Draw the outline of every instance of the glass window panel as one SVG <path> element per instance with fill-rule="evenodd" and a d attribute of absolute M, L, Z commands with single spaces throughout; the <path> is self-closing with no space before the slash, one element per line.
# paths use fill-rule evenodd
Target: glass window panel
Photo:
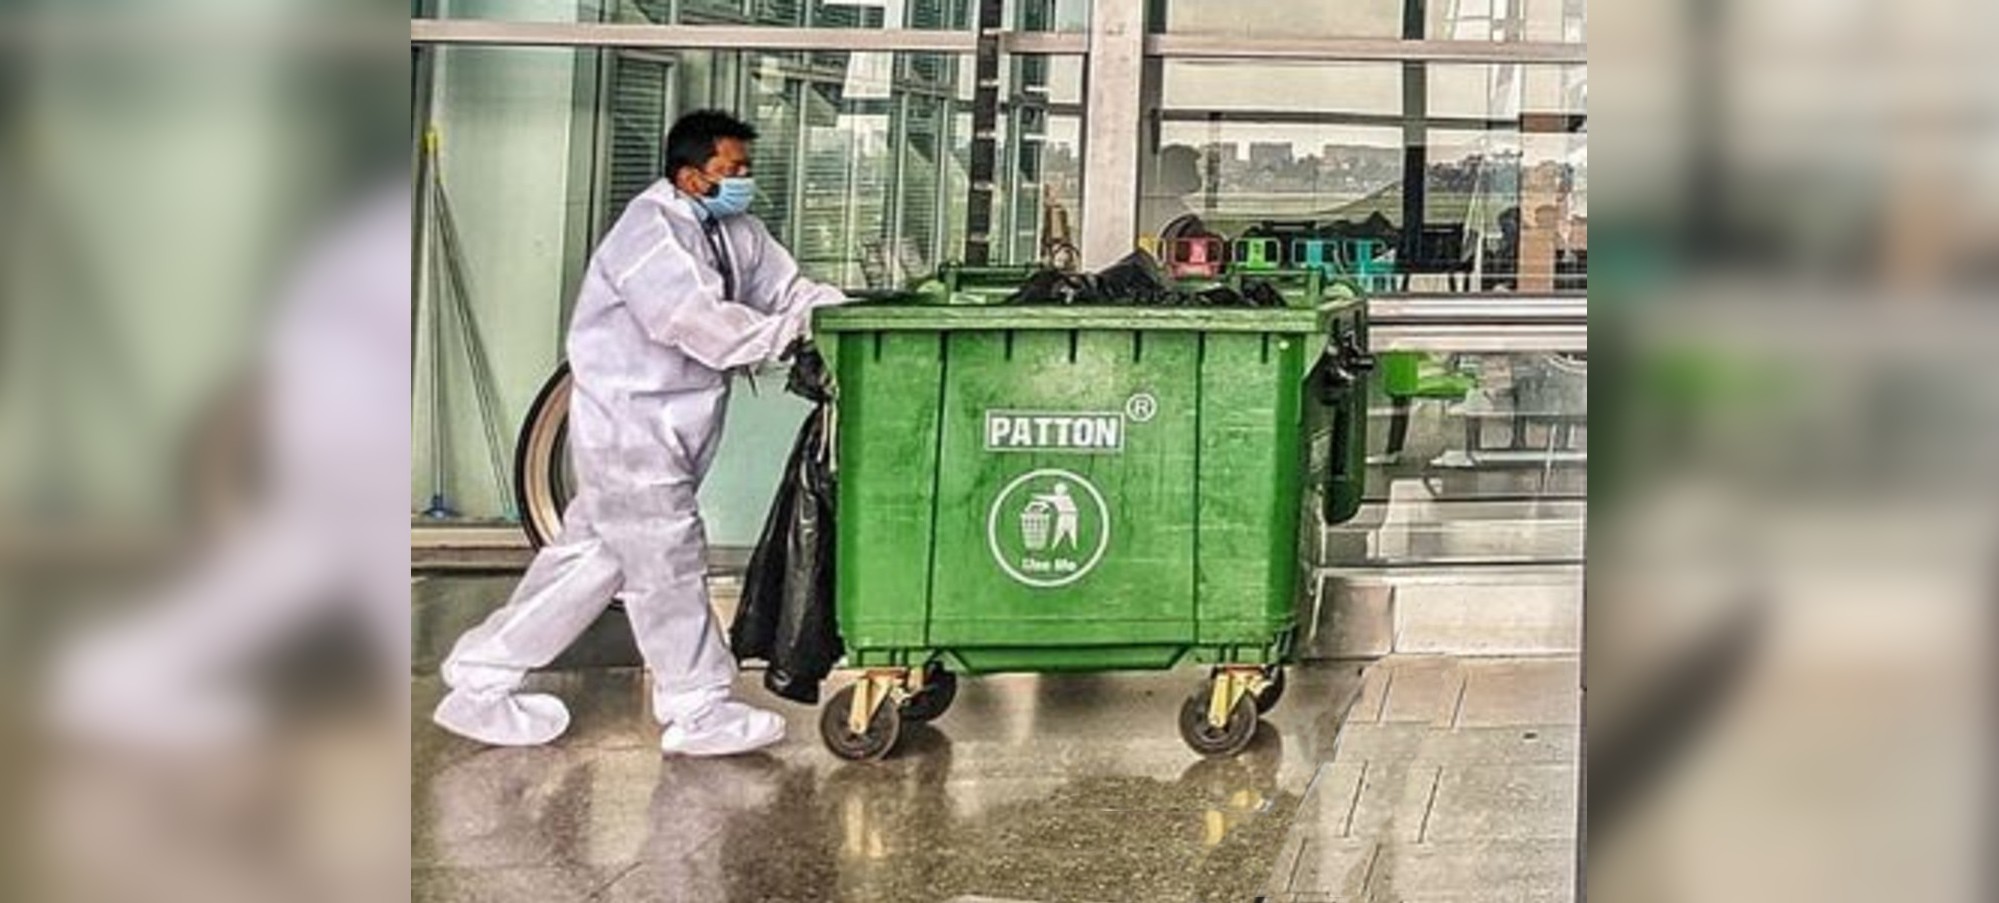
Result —
<path fill-rule="evenodd" d="M 901 77 L 916 87 L 925 88 L 939 93 L 949 92 L 955 90 L 959 67 L 955 65 L 955 58 L 946 54 L 924 53 L 901 54 L 902 66 Z"/>
<path fill-rule="evenodd" d="M 1402 66 L 1397 63 L 1267 63 L 1236 60 L 1168 60 L 1162 69 L 1162 99 L 1165 109 L 1198 112 L 1231 111 L 1335 112 L 1398 115 L 1403 111 Z"/>
<path fill-rule="evenodd" d="M 669 58 L 642 52 L 621 50 L 610 52 L 608 70 L 609 84 L 605 103 L 610 132 L 607 153 L 606 226 L 637 196 L 658 179 L 664 164 L 664 136 L 669 123 L 667 116 L 672 102 L 671 92 L 672 66 Z"/>
<path fill-rule="evenodd" d="M 1386 500 L 1393 483 L 1415 481 L 1426 485 L 1426 493 L 1445 498 L 1564 496 L 1580 498 L 1587 490 L 1587 355 L 1524 350 L 1510 353 L 1389 352 L 1394 358 L 1376 372 L 1394 370 L 1412 375 L 1409 379 L 1371 380 L 1367 496 Z"/>
<path fill-rule="evenodd" d="M 972 0 L 907 0 L 906 27 L 915 30 L 968 30 L 971 25 Z"/>
<path fill-rule="evenodd" d="M 751 211 L 763 220 L 779 241 L 796 245 L 796 188 L 799 176 L 797 163 L 801 141 L 800 106 L 801 81 L 786 74 L 797 70 L 795 66 L 787 67 L 783 58 L 775 55 L 756 55 L 748 77 L 749 90 L 746 105 L 750 120 L 760 133 L 755 149 L 755 173 L 759 190 Z"/>
<path fill-rule="evenodd" d="M 1586 114 L 1587 71 L 1584 66 L 1431 64 L 1427 66 L 1427 111 L 1430 117 L 1505 120 L 1518 120 L 1523 112 L 1531 114 Z"/>
<path fill-rule="evenodd" d="M 1080 116 L 1052 114 L 1047 117 L 1038 149 L 1043 156 L 1037 169 L 1041 184 L 1038 202 L 1042 214 L 1040 243 L 1036 247 L 1035 260 L 1061 263 L 1066 252 L 1079 251 L 1081 218 L 1082 121 Z"/>
<path fill-rule="evenodd" d="M 1455 248 L 1454 258 L 1465 261 L 1468 277 L 1479 292 L 1516 289 L 1520 235 L 1520 135 L 1512 131 L 1450 132 L 1432 131 L 1425 182 L 1425 218 L 1427 227 Z"/>
<path fill-rule="evenodd" d="M 749 9 L 749 18 L 751 23 L 759 25 L 776 26 L 796 26 L 804 24 L 806 0 L 750 0 Z"/>
<path fill-rule="evenodd" d="M 1580 137 L 1523 135 L 1509 132 L 1464 132 L 1434 131 L 1426 181 L 1426 221 L 1433 229 L 1456 227 L 1467 271 L 1480 291 L 1564 291 L 1585 289 L 1587 268 L 1586 158 L 1581 152 Z M 1575 155 L 1566 153 L 1573 142 Z"/>
<path fill-rule="evenodd" d="M 1047 97 L 1052 104 L 1081 105 L 1083 101 L 1085 58 L 1078 56 L 1047 57 Z"/>
<path fill-rule="evenodd" d="M 1079 117 L 1082 58 L 1022 56 L 1002 67 L 1000 142 L 994 237 L 991 247 L 992 263 L 1060 262 L 1078 242 L 1080 222 L 1081 126 Z"/>
<path fill-rule="evenodd" d="M 1433 39 L 1469 41 L 1521 41 L 1583 43 L 1587 38 L 1585 0 L 1432 0 L 1428 9 L 1427 36 Z"/>
<path fill-rule="evenodd" d="M 1318 0 L 1262 0 L 1253 4 L 1234 0 L 1159 0 L 1149 12 L 1150 31 L 1179 34 L 1263 38 L 1398 38 L 1403 33 L 1403 0 L 1345 0 L 1335 3 Z"/>
<path fill-rule="evenodd" d="M 859 28 L 880 29 L 884 27 L 890 12 L 901 14 L 905 12 L 905 0 L 883 0 L 882 5 L 857 5 L 853 3 L 828 2 L 828 0 L 811 0 L 809 11 L 809 26 L 821 28 Z M 900 14 L 894 27 L 901 27 Z"/>
<path fill-rule="evenodd" d="M 1159 135 L 1140 171 L 1139 240 L 1210 234 L 1228 243 L 1243 237 L 1277 237 L 1286 262 L 1308 261 L 1356 278 L 1373 291 L 1545 291 L 1582 289 L 1586 278 L 1586 67 L 1529 65 L 1271 63 L 1230 60 L 1167 60 L 1162 67 Z M 1423 93 L 1408 107 L 1410 78 Z M 1410 207 L 1420 189 L 1420 213 Z"/>
<path fill-rule="evenodd" d="M 578 220 L 553 272 L 573 282 L 592 243 L 632 199 L 661 175 L 664 132 L 678 113 L 706 107 L 737 110 L 759 129 L 756 158 L 759 193 L 751 209 L 795 252 L 809 276 L 855 288 L 900 284 L 963 255 L 970 157 L 971 60 L 954 55 L 805 52 L 674 51 L 637 48 L 551 52 L 573 67 L 578 59 L 605 60 L 582 72 L 528 86 L 502 77 L 445 79 L 451 97 L 481 95 L 486 109 L 508 109 L 534 94 L 550 101 L 547 119 L 534 133 L 496 140 L 489 153 L 520 153 L 515 145 L 538 141 L 570 162 L 558 178 L 588 219 Z M 1001 67 L 1018 93 L 1002 97 L 991 253 L 994 262 L 1028 262 L 1048 256 L 1048 233 L 1065 227 L 1072 242 L 1081 223 L 1081 57 L 1009 58 Z M 452 48 L 447 58 L 484 51 L 508 62 L 534 57 L 527 49 Z M 469 102 L 446 102 L 446 117 L 468 115 Z"/>
<path fill-rule="evenodd" d="M 968 229 L 971 147 L 973 124 L 968 101 L 956 100 L 951 105 L 953 112 L 950 121 L 949 143 L 950 150 L 945 169 L 945 181 L 947 213 L 945 244 L 939 255 L 945 260 L 962 260 Z"/>
<path fill-rule="evenodd" d="M 522 22 L 574 22 L 582 15 L 584 21 L 597 21 L 605 8 L 601 0 L 586 0 L 582 7 L 574 0 L 563 2 L 559 0 L 431 0 L 422 15 L 435 18 Z"/>
<path fill-rule="evenodd" d="M 889 182 L 894 174 L 889 112 L 886 102 L 872 99 L 844 100 L 840 84 L 814 83 L 806 92 L 803 190 L 799 211 L 799 233 L 794 253 L 808 277 L 841 285 L 875 287 L 887 286 L 893 238 L 888 229 L 893 220 Z"/>
<path fill-rule="evenodd" d="M 948 100 L 936 97 L 912 96 L 907 99 L 898 146 L 901 195 L 893 256 L 893 274 L 900 283 L 935 267 L 943 241 L 939 208 L 944 195 L 941 184 L 948 138 L 946 131 Z"/>
<path fill-rule="evenodd" d="M 431 0 L 422 11 L 413 10 L 413 16 L 454 19 L 523 22 L 621 22 L 667 24 L 672 21 L 674 0 Z M 741 18 L 742 0 L 678 0 L 685 18 L 690 12 L 697 16 L 705 14 L 710 18 Z"/>
<path fill-rule="evenodd" d="M 1031 32 L 1086 32 L 1089 26 L 1090 0 L 1005 0 L 1001 20 L 1015 30 Z"/>
<path fill-rule="evenodd" d="M 749 18 L 747 0 L 677 0 L 678 24 L 699 24 L 721 22 L 746 22 Z"/>
<path fill-rule="evenodd" d="M 441 173 L 449 186 L 463 239 L 466 267 L 499 377 L 505 436 L 512 432 L 559 355 L 568 311 L 593 246 L 632 197 L 660 179 L 665 131 L 680 112 L 710 107 L 737 111 L 761 132 L 754 151 L 759 193 L 751 209 L 798 258 L 809 276 L 853 289 L 901 284 L 963 255 L 971 143 L 969 57 L 945 54 L 875 54 L 470 47 L 425 52 L 435 76 L 413 81 L 416 104 L 444 136 Z M 1001 185 L 995 196 L 995 260 L 1030 261 L 1039 254 L 1049 196 L 1060 201 L 1074 223 L 1080 187 L 1080 119 L 1074 106 L 1052 110 L 1047 91 L 1007 105 L 999 129 Z M 752 542 L 796 418 L 777 431 L 744 438 L 785 418 L 733 417 L 727 442 L 744 451 L 719 462 L 711 530 L 721 546 Z M 498 517 L 506 504 L 487 473 L 482 431 L 471 404 L 450 407 L 449 435 L 454 501 L 471 519 Z M 1077 81 L 1078 59 L 1038 61 L 1022 84 Z M 424 448 L 412 448 L 419 486 L 427 492 L 429 459 Z M 453 384 L 454 398 L 469 398 L 467 386 Z M 420 412 L 417 435 L 429 435 Z"/>
<path fill-rule="evenodd" d="M 1197 215 L 1208 229 L 1236 238 L 1250 227 L 1266 221 L 1369 222 L 1399 227 L 1402 220 L 1401 184 L 1403 167 L 1402 132 L 1396 128 L 1230 122 L 1168 122 L 1161 127 L 1161 147 L 1141 192 L 1140 233 L 1154 236 L 1173 219 L 1186 214 Z"/>
<path fill-rule="evenodd" d="M 458 233 L 456 264 L 466 273 L 467 295 L 481 322 L 481 337 L 492 362 L 503 436 L 512 436 L 538 388 L 558 359 L 567 304 L 580 280 L 581 263 L 600 230 L 607 193 L 622 186 L 598 167 L 619 148 L 642 147 L 661 96 L 657 81 L 631 80 L 622 103 L 614 103 L 605 84 L 608 51 L 547 48 L 434 47 L 425 126 L 440 135 L 436 172 Z M 446 494 L 465 518 L 486 519 L 501 517 L 508 502 L 489 469 L 484 428 L 461 351 L 443 359 Z M 412 343 L 425 386 L 434 365 L 429 353 L 430 312 L 438 300 L 437 275 L 452 263 L 433 244 L 413 263 L 420 319 Z M 434 451 L 427 439 L 433 414 L 425 397 L 412 412 L 412 493 L 428 496 Z M 437 206 L 430 206 L 418 228 L 437 228 Z M 428 499 L 412 497 L 412 511 L 424 508 Z M 447 332 L 446 348 L 457 348 L 458 336 Z"/>

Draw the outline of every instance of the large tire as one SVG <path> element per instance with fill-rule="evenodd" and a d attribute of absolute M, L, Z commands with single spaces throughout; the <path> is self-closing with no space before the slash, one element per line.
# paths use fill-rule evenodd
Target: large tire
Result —
<path fill-rule="evenodd" d="M 567 424 L 572 386 L 571 368 L 565 361 L 554 372 L 539 391 L 519 431 L 515 452 L 514 483 L 516 502 L 524 530 L 533 546 L 539 548 L 552 542 L 561 532 L 562 515 L 574 492 L 574 485 L 570 475 L 567 445 Z"/>

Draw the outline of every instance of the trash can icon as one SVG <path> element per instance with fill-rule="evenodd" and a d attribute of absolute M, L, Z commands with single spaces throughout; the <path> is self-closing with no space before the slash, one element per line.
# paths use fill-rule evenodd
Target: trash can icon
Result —
<path fill-rule="evenodd" d="M 1048 548 L 1049 534 L 1052 521 L 1052 506 L 1047 500 L 1035 499 L 1024 508 L 1020 516 L 1023 545 L 1031 552 L 1041 552 Z"/>

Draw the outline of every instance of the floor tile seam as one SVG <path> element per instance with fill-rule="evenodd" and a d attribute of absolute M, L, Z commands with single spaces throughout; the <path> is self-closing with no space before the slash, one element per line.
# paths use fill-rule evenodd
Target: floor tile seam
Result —
<path fill-rule="evenodd" d="M 1345 695 L 1345 699 L 1337 706 L 1339 726 L 1331 742 L 1331 748 L 1323 761 L 1317 763 L 1313 775 L 1284 829 L 1284 839 L 1280 842 L 1289 846 L 1296 839 L 1300 854 L 1294 861 L 1291 876 L 1283 886 L 1288 889 L 1294 880 L 1298 862 L 1302 861 L 1304 838 L 1297 836 L 1305 801 L 1312 798 L 1311 794 L 1321 789 L 1320 784 L 1326 773 L 1338 763 L 1348 724 L 1365 691 L 1366 674 L 1365 669 Z M 1276 877 L 1274 863 L 1273 871 L 1265 882 L 1267 887 Z"/>

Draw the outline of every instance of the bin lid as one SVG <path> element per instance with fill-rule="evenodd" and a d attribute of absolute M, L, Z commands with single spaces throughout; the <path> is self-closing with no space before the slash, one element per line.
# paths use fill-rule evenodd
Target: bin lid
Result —
<path fill-rule="evenodd" d="M 934 275 L 917 282 L 902 291 L 860 293 L 859 297 L 911 304 L 954 307 L 1010 306 L 1010 299 L 1045 269 L 1033 266 L 974 267 L 954 264 L 944 266 Z M 1256 281 L 1275 289 L 1288 307 L 1308 309 L 1337 298 L 1363 296 L 1360 286 L 1349 279 L 1329 278 L 1320 270 L 1268 268 L 1233 272 L 1222 276 L 1176 278 L 1168 281 L 1178 290 L 1192 294 L 1219 287 L 1242 289 L 1247 282 Z"/>
<path fill-rule="evenodd" d="M 1332 320 L 1362 305 L 1360 299 L 1342 298 L 1311 308 L 1179 308 L 1119 306 L 942 306 L 902 301 L 865 301 L 818 309 L 815 313 L 815 329 L 826 332 L 1003 330 L 1061 330 L 1177 331 L 1317 334 L 1326 332 Z"/>

